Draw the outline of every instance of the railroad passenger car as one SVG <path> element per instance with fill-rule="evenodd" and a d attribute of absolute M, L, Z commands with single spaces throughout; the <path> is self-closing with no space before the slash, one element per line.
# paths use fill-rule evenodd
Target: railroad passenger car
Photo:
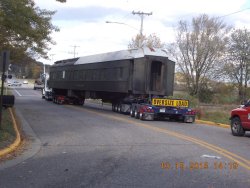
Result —
<path fill-rule="evenodd" d="M 158 95 L 159 96 L 169 96 L 173 94 L 173 88 L 175 67 L 175 63 L 169 59 L 165 51 L 146 48 L 139 49 L 132 49 L 94 55 L 57 61 L 50 67 L 50 74 L 49 87 L 52 88 L 53 93 L 59 95 L 65 95 L 69 97 L 73 97 L 101 99 L 105 102 L 109 102 L 116 103 L 142 96 Z"/>

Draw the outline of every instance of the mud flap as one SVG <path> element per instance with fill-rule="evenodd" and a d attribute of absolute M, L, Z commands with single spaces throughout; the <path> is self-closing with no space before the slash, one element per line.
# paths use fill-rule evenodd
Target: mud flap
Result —
<path fill-rule="evenodd" d="M 195 116 L 184 116 L 184 120 L 182 120 L 186 123 L 193 123 L 195 120 Z"/>

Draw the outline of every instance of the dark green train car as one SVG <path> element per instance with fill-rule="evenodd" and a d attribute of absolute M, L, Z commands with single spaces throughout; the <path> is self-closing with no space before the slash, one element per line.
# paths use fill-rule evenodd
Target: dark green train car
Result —
<path fill-rule="evenodd" d="M 82 57 L 58 61 L 51 67 L 50 72 L 49 86 L 53 91 L 56 94 L 86 98 L 100 99 L 114 103 L 122 101 L 128 98 L 133 98 L 141 96 L 157 95 L 160 96 L 169 96 L 173 94 L 175 64 L 173 61 L 169 60 L 165 51 L 159 50 L 154 50 L 147 48 L 142 49 L 136 49 L 119 51 Z"/>

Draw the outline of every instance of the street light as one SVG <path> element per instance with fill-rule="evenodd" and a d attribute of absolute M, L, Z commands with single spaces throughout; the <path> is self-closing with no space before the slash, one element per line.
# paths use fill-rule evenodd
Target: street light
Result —
<path fill-rule="evenodd" d="M 140 31 L 138 29 L 128 24 L 121 22 L 120 22 L 106 21 L 106 23 L 116 24 L 125 25 L 130 27 L 138 31 Z"/>
<path fill-rule="evenodd" d="M 140 29 L 140 30 L 128 24 L 121 22 L 107 21 L 106 22 L 106 23 L 117 24 L 124 25 L 136 30 L 138 32 L 139 32 L 140 39 L 139 42 L 139 47 L 141 47 L 142 41 L 142 35 L 143 37 L 142 33 L 142 29 Z"/>

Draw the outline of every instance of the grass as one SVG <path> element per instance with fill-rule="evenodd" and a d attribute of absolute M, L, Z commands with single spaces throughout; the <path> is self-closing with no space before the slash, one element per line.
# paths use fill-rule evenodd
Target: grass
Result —
<path fill-rule="evenodd" d="M 13 124 L 11 117 L 11 116 L 8 110 L 3 108 L 2 115 L 2 122 L 0 132 L 0 149 L 4 148 L 5 146 L 10 144 L 11 143 L 15 140 L 16 134 L 14 129 Z"/>
<path fill-rule="evenodd" d="M 1 149 L 12 143 L 15 139 L 16 135 L 13 124 L 12 120 L 11 115 L 8 109 L 5 109 L 3 106 L 2 111 L 2 119 L 0 133 L 0 149 Z M 11 95 L 12 94 L 10 90 L 8 88 L 7 93 L 7 95 Z M 5 89 L 4 91 L 4 95 L 6 94 L 6 90 Z M 0 86 L 1 88 L 1 83 Z M 6 87 L 4 88 L 6 89 Z"/>
<path fill-rule="evenodd" d="M 206 105 L 204 106 L 200 106 L 197 110 L 197 119 L 209 121 L 216 122 L 214 123 L 230 124 L 230 119 L 229 121 L 231 110 L 237 107 L 237 105 Z"/>
<path fill-rule="evenodd" d="M 216 111 L 212 112 L 205 112 L 203 116 L 202 115 L 201 120 L 210 121 L 217 123 L 227 124 L 231 124 L 230 123 L 229 119 L 230 115 L 228 112 L 219 111 Z"/>

